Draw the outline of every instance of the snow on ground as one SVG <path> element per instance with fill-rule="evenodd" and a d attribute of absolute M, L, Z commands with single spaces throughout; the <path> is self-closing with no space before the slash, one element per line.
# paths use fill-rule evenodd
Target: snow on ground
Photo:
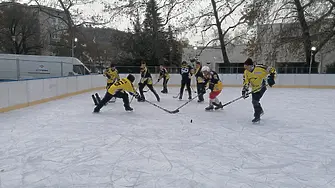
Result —
<path fill-rule="evenodd" d="M 91 114 L 94 107 L 89 93 L 5 113 L 0 114 L 0 187 L 7 188 L 23 187 L 27 188 L 38 187 L 89 187 L 96 188 L 100 187 L 173 188 L 245 188 L 249 187 L 262 188 L 283 187 L 287 188 L 310 187 L 320 188 L 327 187 L 335 187 L 335 90 L 297 89 L 275 89 L 269 88 L 261 102 L 265 111 L 261 124 L 251 124 L 253 113 L 250 98 L 238 101 L 219 111 L 209 112 L 203 110 L 209 103 L 198 104 L 195 100 L 181 109 L 178 114 L 169 114 L 147 103 L 131 102 L 134 112 L 126 112 L 120 99 L 114 104 L 110 104 L 101 109 L 101 114 Z M 178 88 L 170 88 L 170 93 L 166 95 L 160 94 L 163 100 L 158 104 L 150 92 L 146 92 L 147 99 L 169 110 L 175 109 L 187 100 L 179 101 L 171 97 L 178 94 Z M 241 88 L 225 88 L 219 97 L 224 103 L 240 96 Z M 98 91 L 102 96 L 104 91 Z"/>

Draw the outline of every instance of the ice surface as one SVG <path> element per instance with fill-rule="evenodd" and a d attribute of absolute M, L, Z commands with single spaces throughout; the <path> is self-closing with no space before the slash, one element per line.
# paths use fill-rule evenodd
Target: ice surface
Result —
<path fill-rule="evenodd" d="M 195 100 L 181 109 L 178 114 L 169 114 L 147 103 L 131 102 L 134 112 L 125 112 L 120 98 L 115 104 L 110 104 L 101 109 L 101 114 L 92 114 L 93 104 L 89 93 L 47 103 L 6 113 L 0 114 L 0 187 L 5 188 L 60 187 L 64 188 L 75 187 L 97 187 L 176 188 L 272 188 L 276 187 L 291 188 L 313 187 L 318 188 L 335 187 L 335 90 L 291 89 L 274 89 L 270 88 L 265 94 L 261 102 L 265 111 L 261 124 L 251 124 L 253 113 L 250 98 L 238 101 L 219 111 L 204 112 L 207 102 L 199 105 Z M 178 92 L 178 88 L 170 88 L 170 94 L 160 94 L 162 101 L 158 104 L 150 91 L 146 93 L 147 99 L 172 111 L 187 100 L 179 101 L 173 98 Z M 225 88 L 219 97 L 224 103 L 240 96 L 241 88 Z"/>

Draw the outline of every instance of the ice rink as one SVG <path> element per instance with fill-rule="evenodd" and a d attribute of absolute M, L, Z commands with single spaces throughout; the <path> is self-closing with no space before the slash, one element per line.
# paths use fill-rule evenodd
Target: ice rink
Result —
<path fill-rule="evenodd" d="M 206 103 L 198 104 L 196 99 L 175 114 L 170 114 L 147 103 L 131 102 L 134 112 L 125 112 L 121 99 L 102 108 L 100 114 L 92 114 L 94 106 L 89 92 L 84 94 L 18 110 L 0 114 L 0 188 L 34 188 L 38 187 L 85 188 L 197 188 L 335 188 L 335 90 L 299 89 L 289 89 L 269 88 L 261 101 L 265 112 L 260 124 L 252 124 L 253 112 L 250 98 L 238 101 L 218 111 L 210 112 L 203 111 L 208 104 L 206 94 Z M 184 101 L 172 98 L 178 94 L 178 88 L 170 88 L 168 95 L 159 93 L 162 99 L 159 103 L 154 100 L 154 96 L 149 92 L 145 93 L 148 100 L 170 110 L 175 109 L 186 101 L 187 97 L 184 92 Z M 241 88 L 225 88 L 219 97 L 222 102 L 227 102 L 241 95 Z M 99 91 L 102 96 L 105 91 Z M 157 91 L 162 90 L 158 86 Z"/>

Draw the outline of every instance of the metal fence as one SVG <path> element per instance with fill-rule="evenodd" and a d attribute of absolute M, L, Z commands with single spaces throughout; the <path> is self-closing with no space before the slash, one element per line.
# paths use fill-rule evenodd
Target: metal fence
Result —
<path fill-rule="evenodd" d="M 6 66 L 2 66 L 0 61 L 0 81 L 17 80 L 37 79 L 42 78 L 65 77 L 69 76 L 84 75 L 89 74 L 89 73 L 85 71 L 83 67 L 79 67 L 76 65 L 65 63 L 36 62 L 29 65 L 30 68 L 26 68 L 28 63 L 28 62 L 22 61 L 18 62 L 14 62 L 11 64 Z M 277 74 L 309 74 L 309 67 L 291 67 L 289 68 L 276 68 Z M 214 71 L 220 74 L 243 74 L 245 68 L 241 67 L 221 67 Z M 125 73 L 133 73 L 135 74 L 140 72 L 140 66 L 116 66 L 120 74 Z M 319 73 L 318 67 L 312 67 L 311 74 L 322 74 L 326 73 L 331 74 L 335 74 L 335 68 L 329 68 L 320 72 Z M 178 67 L 166 67 L 167 71 L 171 74 L 179 74 L 180 68 Z M 159 66 L 148 66 L 149 72 L 153 74 L 159 73 Z M 97 74 L 101 74 L 103 70 L 94 69 L 90 74 Z"/>
<path fill-rule="evenodd" d="M 288 67 L 290 68 L 285 67 L 283 68 L 281 67 L 277 68 L 279 67 L 275 68 L 278 74 L 309 74 L 310 72 L 309 67 Z M 221 74 L 241 74 L 245 71 L 244 67 L 221 67 L 216 71 Z M 335 74 L 335 68 L 326 68 L 322 70 L 319 70 L 319 67 L 311 67 L 311 74 L 323 74 L 327 73 L 328 74 Z"/>

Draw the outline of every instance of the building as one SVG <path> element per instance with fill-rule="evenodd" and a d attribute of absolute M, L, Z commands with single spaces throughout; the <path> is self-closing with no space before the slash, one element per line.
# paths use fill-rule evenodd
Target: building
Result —
<path fill-rule="evenodd" d="M 67 32 L 67 25 L 63 20 L 67 17 L 63 11 L 48 7 L 33 5 L 22 4 L 14 2 L 2 2 L 0 5 L 0 10 L 6 8 L 12 8 L 17 9 L 19 6 L 20 10 L 24 10 L 26 11 L 19 14 L 25 15 L 23 14 L 31 15 L 36 16 L 37 20 L 38 27 L 33 27 L 38 30 L 34 31 L 34 42 L 38 42 L 41 48 L 34 54 L 43 55 L 53 55 L 53 49 L 55 46 L 56 42 L 60 40 L 62 35 Z M 13 35 L 13 41 L 21 39 L 15 39 Z"/>
<path fill-rule="evenodd" d="M 221 49 L 220 47 L 207 47 L 205 48 L 200 46 L 194 47 L 183 48 L 183 51 L 182 60 L 185 61 L 189 62 L 192 58 L 196 58 L 197 59 L 204 65 L 208 65 L 214 70 L 220 73 L 242 73 L 243 71 L 243 65 L 244 61 L 249 57 L 244 52 L 246 48 L 246 45 L 234 45 L 230 44 L 226 46 L 228 56 L 231 64 L 224 64 Z"/>
<path fill-rule="evenodd" d="M 302 34 L 299 22 L 293 23 L 279 23 L 275 24 L 259 25 L 257 28 L 257 39 L 258 49 L 256 49 L 256 54 L 254 58 L 257 62 L 271 65 L 276 67 L 279 73 L 309 73 L 309 67 L 311 62 L 305 62 L 305 56 L 303 44 L 300 39 Z M 323 47 L 315 56 L 315 61 L 312 65 L 312 73 L 325 73 L 326 69 L 326 66 L 334 62 L 335 50 L 332 44 L 328 44 Z M 321 26 L 317 31 L 313 33 L 313 29 L 311 29 L 311 35 L 316 34 L 320 32 Z M 330 23 L 326 22 L 322 24 L 326 25 Z"/>
<path fill-rule="evenodd" d="M 41 51 L 41 55 L 55 55 L 53 50 L 57 47 L 57 43 L 61 40 L 61 38 L 64 34 L 68 32 L 68 28 L 67 24 L 62 20 L 66 20 L 66 15 L 64 11 L 48 7 L 42 6 L 32 5 L 28 7 L 38 14 L 39 23 L 40 27 L 40 34 L 41 40 L 43 47 Z"/>
<path fill-rule="evenodd" d="M 270 65 L 276 68 L 279 73 L 291 73 L 302 74 L 309 73 L 310 62 L 305 63 L 305 56 L 303 44 L 301 41 L 301 29 L 299 23 L 280 23 L 276 24 L 260 25 L 257 28 L 257 38 L 256 42 L 257 46 L 254 50 L 255 54 L 252 58 L 259 64 L 263 64 Z M 231 65 L 224 64 L 220 47 L 208 47 L 204 49 L 203 47 L 192 47 L 184 48 L 183 60 L 189 61 L 190 59 L 195 57 L 203 63 L 210 64 L 212 68 L 221 73 L 243 73 L 243 63 L 248 56 L 244 53 L 247 48 L 247 45 L 227 45 L 227 52 Z M 311 64 L 311 73 L 326 73 L 326 66 L 334 62 L 335 51 L 334 44 L 326 44 L 315 56 L 315 62 Z M 326 20 L 321 28 L 314 33 L 319 33 L 321 29 L 334 22 L 332 20 L 328 22 Z M 314 28 L 310 30 L 315 30 Z"/>

